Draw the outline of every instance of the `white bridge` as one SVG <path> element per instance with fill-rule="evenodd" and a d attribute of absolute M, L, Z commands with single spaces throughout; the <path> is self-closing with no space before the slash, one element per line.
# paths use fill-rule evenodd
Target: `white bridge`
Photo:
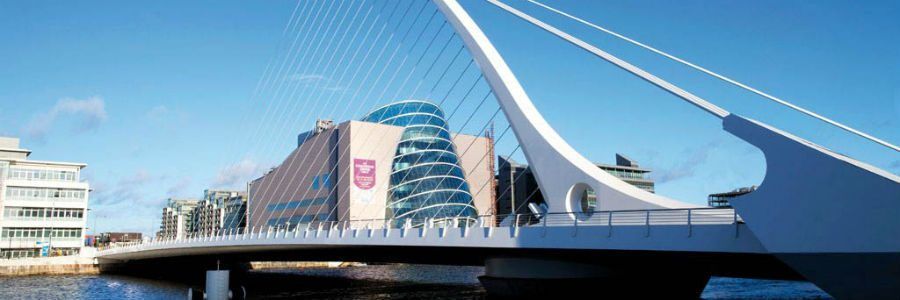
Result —
<path fill-rule="evenodd" d="M 837 298 L 883 298 L 900 296 L 900 194 L 900 177 L 825 148 L 758 121 L 736 115 L 573 36 L 497 0 L 486 1 L 617 66 L 722 120 L 722 129 L 762 150 L 767 162 L 766 177 L 757 191 L 732 201 L 735 210 L 700 207 L 640 190 L 598 169 L 557 134 L 539 112 L 497 50 L 456 0 L 433 0 L 436 7 L 462 41 L 489 86 L 535 174 L 546 203 L 545 212 L 506 216 L 500 226 L 490 220 L 497 215 L 479 217 L 477 222 L 427 221 L 424 226 L 395 226 L 392 219 L 341 219 L 292 227 L 259 226 L 179 239 L 165 239 L 104 250 L 97 255 L 103 265 L 125 268 L 161 264 L 167 261 L 207 263 L 214 260 L 233 261 L 284 259 L 363 261 L 487 265 L 484 285 L 502 294 L 569 286 L 564 283 L 578 278 L 609 289 L 644 287 L 636 294 L 697 296 L 711 275 L 807 279 Z M 697 66 L 702 71 L 890 148 L 895 153 L 898 147 Z M 596 193 L 598 210 L 583 212 L 579 201 L 586 190 Z M 544 280 L 551 283 L 528 287 L 529 280 Z M 513 288 L 510 282 L 523 281 L 526 287 Z"/>
<path fill-rule="evenodd" d="M 168 257 L 181 255 L 238 253 L 265 250 L 341 247 L 383 247 L 398 246 L 421 247 L 568 249 L 662 251 L 763 254 L 767 253 L 738 217 L 732 209 L 696 208 L 629 211 L 597 211 L 591 217 L 573 219 L 568 214 L 514 215 L 509 217 L 519 220 L 507 226 L 496 226 L 484 221 L 495 216 L 481 216 L 477 225 L 461 226 L 456 224 L 440 227 L 433 224 L 421 227 L 405 226 L 391 229 L 392 220 L 355 220 L 336 222 L 321 222 L 314 226 L 296 227 L 292 230 L 273 227 L 254 228 L 201 236 L 192 236 L 182 239 L 158 240 L 119 246 L 103 251 L 100 257 L 104 259 L 125 260 Z M 438 262 L 444 258 L 425 259 Z"/>

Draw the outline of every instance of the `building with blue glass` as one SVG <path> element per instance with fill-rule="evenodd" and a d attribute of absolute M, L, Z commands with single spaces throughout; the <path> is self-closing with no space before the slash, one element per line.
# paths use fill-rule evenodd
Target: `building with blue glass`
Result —
<path fill-rule="evenodd" d="M 360 120 L 337 123 L 320 119 L 311 131 L 298 134 L 298 145 L 284 161 L 259 178 L 249 183 L 248 228 L 274 226 L 291 228 L 313 226 L 331 226 L 339 222 L 358 228 L 383 225 L 384 220 L 391 220 L 390 225 L 397 227 L 408 225 L 419 226 L 432 219 L 438 226 L 464 225 L 473 223 L 479 214 L 488 215 L 496 211 L 494 197 L 493 142 L 489 137 L 451 133 L 443 112 L 439 107 L 427 101 L 410 100 L 397 102 L 375 109 Z"/>
<path fill-rule="evenodd" d="M 398 225 L 409 221 L 414 226 L 419 226 L 429 219 L 439 222 L 456 219 L 467 221 L 474 221 L 478 215 L 464 171 L 461 166 L 443 111 L 436 105 L 430 102 L 418 100 L 407 100 L 389 104 L 373 111 L 364 117 L 363 121 L 402 127 L 404 129 L 391 165 L 390 186 L 388 191 L 387 216 L 394 219 Z"/>

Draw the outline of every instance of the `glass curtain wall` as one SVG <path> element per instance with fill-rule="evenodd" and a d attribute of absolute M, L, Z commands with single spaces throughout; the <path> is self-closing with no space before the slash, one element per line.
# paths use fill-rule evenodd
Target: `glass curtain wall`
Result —
<path fill-rule="evenodd" d="M 438 226 L 452 224 L 453 220 L 459 220 L 460 226 L 475 222 L 478 214 L 474 205 L 472 196 L 459 161 L 443 111 L 436 104 L 419 100 L 408 100 L 390 104 L 375 110 L 364 117 L 362 121 L 405 127 L 393 160 L 386 216 L 394 219 L 393 226 L 402 226 L 410 221 L 414 227 L 422 226 L 428 219 L 432 219 Z"/>

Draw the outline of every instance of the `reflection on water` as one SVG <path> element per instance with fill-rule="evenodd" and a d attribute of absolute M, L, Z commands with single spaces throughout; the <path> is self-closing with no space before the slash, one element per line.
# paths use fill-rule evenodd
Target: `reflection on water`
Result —
<path fill-rule="evenodd" d="M 0 278 L 0 299 L 178 299 L 185 298 L 188 286 L 177 283 L 131 277 L 110 275 L 75 275 L 71 276 L 36 276 Z"/>
<path fill-rule="evenodd" d="M 344 268 L 313 268 L 297 270 L 271 270 L 254 272 L 247 284 L 248 293 L 264 299 L 293 298 L 315 299 L 346 298 L 360 299 L 433 298 L 467 299 L 484 297 L 485 293 L 478 281 L 477 277 L 483 274 L 483 267 L 456 267 L 413 265 L 373 265 L 371 266 Z M 276 282 L 280 289 L 265 291 L 271 282 Z"/>
<path fill-rule="evenodd" d="M 484 298 L 486 294 L 476 278 L 484 272 L 482 267 L 461 267 L 406 265 L 373 265 L 360 267 L 340 268 L 312 268 L 297 270 L 275 270 L 253 271 L 240 283 L 246 287 L 251 299 L 326 299 L 341 298 L 364 299 L 430 298 L 461 299 Z M 185 299 L 189 284 L 111 275 L 91 276 L 41 276 L 0 278 L 0 299 Z M 703 299 L 827 299 L 827 295 L 810 283 L 800 282 L 722 278 L 713 278 L 703 293 Z"/>
<path fill-rule="evenodd" d="M 759 280 L 728 278 L 712 278 L 701 296 L 705 299 L 831 299 L 831 297 L 813 284 L 808 282 L 785 281 L 775 280 Z"/>

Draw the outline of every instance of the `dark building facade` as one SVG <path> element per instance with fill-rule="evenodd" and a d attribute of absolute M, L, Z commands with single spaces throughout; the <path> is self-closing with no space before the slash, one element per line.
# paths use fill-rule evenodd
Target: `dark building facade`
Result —
<path fill-rule="evenodd" d="M 498 156 L 498 172 L 496 176 L 496 189 L 497 201 L 496 206 L 497 222 L 501 223 L 505 216 L 519 214 L 526 215 L 534 213 L 531 207 L 541 207 L 545 201 L 533 173 L 527 164 L 522 164 L 504 156 Z M 628 183 L 651 193 L 655 192 L 655 183 L 647 177 L 651 170 L 640 168 L 636 161 L 630 159 L 620 154 L 616 154 L 616 165 L 602 164 L 595 164 L 599 168 Z"/>
<path fill-rule="evenodd" d="M 527 164 L 521 164 L 507 157 L 498 156 L 498 172 L 496 177 L 497 183 L 496 188 L 497 202 L 496 206 L 497 222 L 502 222 L 503 216 L 519 214 L 526 214 L 531 213 L 527 204 L 532 203 L 539 205 L 544 203 L 544 199 L 542 194 L 539 189 L 535 176 Z"/>
<path fill-rule="evenodd" d="M 745 187 L 739 188 L 729 192 L 710 194 L 708 197 L 708 204 L 710 207 L 723 208 L 731 208 L 730 200 L 742 195 L 750 193 L 756 190 L 758 186 L 754 186 L 749 187 Z"/>

